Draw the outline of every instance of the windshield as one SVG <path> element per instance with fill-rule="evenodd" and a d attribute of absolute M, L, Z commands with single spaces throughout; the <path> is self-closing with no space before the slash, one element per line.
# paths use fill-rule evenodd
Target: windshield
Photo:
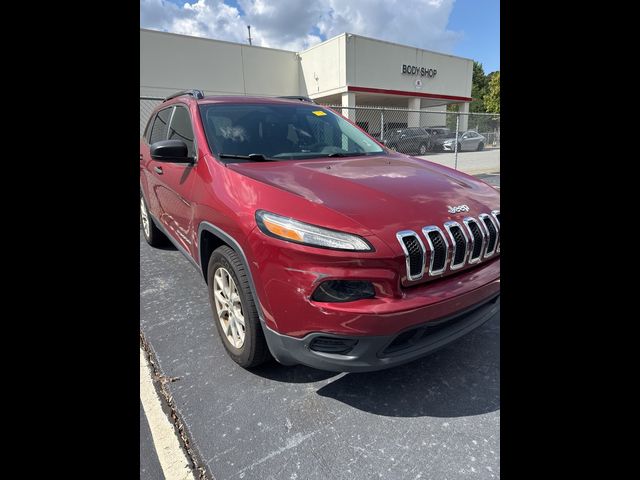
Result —
<path fill-rule="evenodd" d="M 357 128 L 333 112 L 317 105 L 273 104 L 213 104 L 200 106 L 201 116 L 210 148 L 218 156 L 222 155 L 227 162 L 236 155 L 245 159 L 302 159 L 335 156 L 385 154 L 384 150 Z"/>

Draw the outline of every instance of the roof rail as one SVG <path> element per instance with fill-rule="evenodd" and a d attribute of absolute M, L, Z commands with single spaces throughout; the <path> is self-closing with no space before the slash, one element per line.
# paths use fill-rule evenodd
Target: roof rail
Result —
<path fill-rule="evenodd" d="M 180 91 L 166 97 L 163 102 L 165 102 L 174 98 L 185 95 L 189 95 L 194 97 L 196 99 L 200 99 L 204 98 L 204 93 L 200 90 L 194 89 L 190 89 L 192 90 L 186 90 Z"/>
<path fill-rule="evenodd" d="M 306 96 L 278 96 L 277 98 L 293 100 L 297 100 L 305 102 L 313 103 L 317 103 L 315 102 L 310 98 Z"/>

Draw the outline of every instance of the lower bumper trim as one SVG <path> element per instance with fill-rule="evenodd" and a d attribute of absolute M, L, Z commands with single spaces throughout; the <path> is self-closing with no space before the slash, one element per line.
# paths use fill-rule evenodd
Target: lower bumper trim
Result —
<path fill-rule="evenodd" d="M 317 369 L 340 372 L 362 372 L 379 370 L 392 367 L 413 361 L 439 349 L 477 328 L 493 317 L 500 309 L 500 295 L 497 294 L 479 304 L 451 316 L 414 326 L 407 330 L 388 336 L 352 336 L 328 334 L 323 332 L 311 333 L 302 338 L 297 338 L 280 334 L 270 328 L 263 322 L 263 328 L 269 349 L 278 362 L 285 365 L 303 364 Z M 313 341 L 320 337 L 348 341 L 355 346 L 346 354 L 320 352 L 310 348 Z"/>

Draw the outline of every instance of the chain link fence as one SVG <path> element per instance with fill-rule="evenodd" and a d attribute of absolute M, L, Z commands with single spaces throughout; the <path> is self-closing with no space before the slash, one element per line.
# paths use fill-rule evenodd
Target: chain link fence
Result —
<path fill-rule="evenodd" d="M 352 107 L 344 107 L 340 105 L 323 105 L 352 120 L 360 127 L 386 146 L 402 153 L 424 157 L 430 160 L 472 174 L 495 174 L 500 172 L 500 114 L 451 112 L 427 110 L 412 110 L 397 108 L 360 106 Z M 160 97 L 144 97 L 140 96 L 140 135 L 142 135 L 152 111 L 164 100 Z M 482 154 L 473 154 L 469 152 L 485 152 Z"/>
<path fill-rule="evenodd" d="M 413 110 L 399 108 L 362 106 L 346 107 L 339 105 L 326 104 L 325 106 L 348 118 L 387 147 L 405 154 L 424 157 L 437 163 L 472 174 L 500 174 L 500 115 L 488 113 L 467 113 L 450 111 L 434 111 L 433 109 Z M 484 152 L 478 154 L 470 152 Z"/>

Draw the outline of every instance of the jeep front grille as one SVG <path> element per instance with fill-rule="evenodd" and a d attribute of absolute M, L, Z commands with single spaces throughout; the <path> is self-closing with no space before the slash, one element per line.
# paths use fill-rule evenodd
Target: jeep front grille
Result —
<path fill-rule="evenodd" d="M 447 266 L 451 272 L 467 265 L 476 264 L 500 252 L 500 212 L 496 209 L 490 214 L 482 213 L 477 218 L 471 217 L 464 218 L 461 224 L 455 221 L 449 221 L 443 224 L 448 236 L 443 231 L 440 227 L 433 225 L 421 228 L 422 237 L 413 230 L 403 230 L 396 234 L 405 256 L 406 264 L 407 280 L 412 281 L 422 280 L 426 272 L 431 277 L 440 275 L 446 272 Z"/>

